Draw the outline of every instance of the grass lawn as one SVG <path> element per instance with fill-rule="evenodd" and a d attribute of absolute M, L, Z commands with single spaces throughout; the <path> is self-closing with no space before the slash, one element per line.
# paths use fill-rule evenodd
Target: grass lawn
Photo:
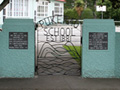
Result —
<path fill-rule="evenodd" d="M 81 54 L 82 56 L 81 50 L 81 46 L 68 46 L 64 45 L 63 47 L 67 50 L 74 59 L 80 64 L 81 64 Z"/>

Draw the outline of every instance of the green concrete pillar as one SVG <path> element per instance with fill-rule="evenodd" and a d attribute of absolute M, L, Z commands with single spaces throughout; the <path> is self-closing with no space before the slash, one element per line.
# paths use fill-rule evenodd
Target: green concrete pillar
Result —
<path fill-rule="evenodd" d="M 115 35 L 116 33 L 115 42 L 115 76 L 118 78 L 120 78 L 120 32 L 116 32 Z"/>
<path fill-rule="evenodd" d="M 115 28 L 114 21 L 112 20 L 99 20 L 85 19 L 83 23 L 83 37 L 82 54 L 82 77 L 95 78 L 110 78 L 115 77 L 115 72 L 114 74 L 115 68 L 115 37 Z"/>
<path fill-rule="evenodd" d="M 35 52 L 34 41 L 35 34 L 34 33 L 34 24 L 32 19 L 6 19 L 3 25 L 3 30 L 4 31 L 0 32 L 0 77 L 4 77 L 21 78 L 29 78 L 34 77 L 34 66 L 35 62 L 34 57 L 35 57 L 34 52 Z"/>

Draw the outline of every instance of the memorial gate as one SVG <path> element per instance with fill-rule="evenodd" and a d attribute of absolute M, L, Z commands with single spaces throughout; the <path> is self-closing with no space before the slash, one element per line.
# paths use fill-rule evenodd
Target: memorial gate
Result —
<path fill-rule="evenodd" d="M 3 26 L 2 27 L 3 31 L 0 34 L 0 78 L 10 78 L 8 77 L 17 78 L 33 78 L 36 74 L 39 75 L 80 75 L 84 78 L 120 78 L 120 54 L 119 56 L 120 50 L 120 33 L 115 32 L 115 25 L 113 20 L 85 19 L 83 22 L 82 31 L 81 33 L 81 29 L 79 25 L 74 24 L 74 26 L 70 25 L 56 24 L 46 25 L 46 27 L 42 21 L 41 20 L 40 26 L 35 30 L 34 24 L 32 19 L 6 19 Z M 81 34 L 82 36 L 82 48 L 81 45 Z M 81 47 L 82 49 L 82 58 L 81 55 Z"/>

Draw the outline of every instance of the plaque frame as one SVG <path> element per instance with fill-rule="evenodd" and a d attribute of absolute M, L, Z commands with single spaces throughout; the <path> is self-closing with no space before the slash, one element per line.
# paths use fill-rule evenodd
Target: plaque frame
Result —
<path fill-rule="evenodd" d="M 88 37 L 88 50 L 108 50 L 108 40 L 109 39 L 108 36 L 108 32 L 93 32 L 89 32 Z M 105 39 L 105 34 L 107 35 L 106 39 L 107 38 L 105 42 L 107 42 L 107 43 L 104 44 L 107 44 L 106 46 L 102 46 L 102 48 L 99 47 L 102 45 L 97 45 L 95 46 L 100 48 L 95 48 L 94 43 L 93 45 L 93 49 L 91 49 L 90 44 L 90 35 L 91 33 L 94 34 L 103 34 L 104 37 L 100 40 L 103 40 L 101 42 Z M 103 44 L 103 43 L 96 43 L 99 44 Z M 97 39 L 100 39 L 98 37 L 97 35 Z M 94 38 L 93 36 L 92 40 Z"/>
<path fill-rule="evenodd" d="M 28 32 L 9 32 L 9 36 L 8 34 L 9 38 L 8 36 L 9 40 L 8 38 L 9 42 L 8 48 L 11 49 L 13 49 L 24 50 L 28 49 Z M 26 41 L 26 47 L 22 46 L 23 48 L 18 47 L 20 48 L 13 47 L 15 48 L 10 47 L 10 34 L 12 33 L 17 33 L 19 35 L 18 33 L 22 33 L 24 36 L 26 33 L 27 37 L 26 35 L 26 40 L 19 40 L 22 41 Z M 14 39 L 13 41 L 15 41 Z M 25 39 L 25 38 L 24 37 L 24 39 Z M 14 45 L 15 45 L 15 44 L 14 43 Z"/>

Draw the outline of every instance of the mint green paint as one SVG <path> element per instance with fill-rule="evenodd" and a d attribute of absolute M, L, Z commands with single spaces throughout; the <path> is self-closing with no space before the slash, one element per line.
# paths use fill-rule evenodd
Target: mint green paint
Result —
<path fill-rule="evenodd" d="M 15 77 L 19 78 L 23 77 L 25 78 L 34 77 L 34 49 L 35 51 L 34 46 L 34 24 L 32 19 L 6 19 L 3 26 L 3 30 L 4 31 L 0 32 L 0 77 L 10 77 L 15 78 Z M 25 50 L 19 49 L 20 50 L 16 49 L 9 49 L 9 32 L 28 32 L 28 49 L 23 49 Z"/>
<path fill-rule="evenodd" d="M 120 78 L 120 33 L 117 32 L 116 34 L 115 43 L 115 76 L 119 78 Z"/>
<path fill-rule="evenodd" d="M 83 37 L 82 54 L 82 77 L 99 78 L 110 78 L 115 77 L 114 68 L 115 70 L 115 62 L 114 64 L 115 56 L 114 57 L 115 50 L 115 28 L 114 21 L 112 20 L 102 20 L 96 19 L 98 20 L 94 19 L 95 20 L 90 19 L 86 19 L 85 21 L 84 19 L 83 26 Z M 89 50 L 89 39 L 88 41 L 89 37 L 89 32 L 108 32 L 108 50 Z"/>
<path fill-rule="evenodd" d="M 2 29 L 2 25 L 0 25 L 0 29 Z"/>

